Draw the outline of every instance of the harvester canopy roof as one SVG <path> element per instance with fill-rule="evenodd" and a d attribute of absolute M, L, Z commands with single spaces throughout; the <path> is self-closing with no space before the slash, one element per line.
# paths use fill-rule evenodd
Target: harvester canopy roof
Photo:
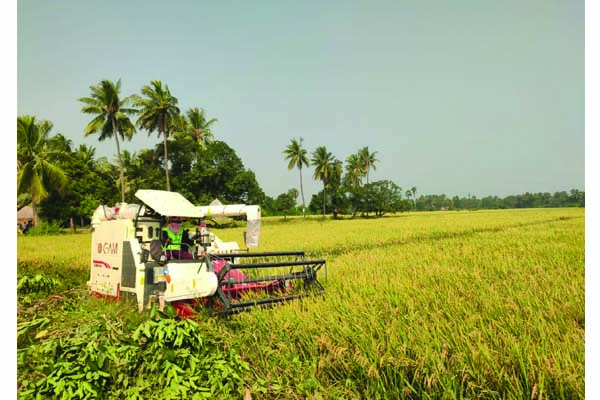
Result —
<path fill-rule="evenodd" d="M 170 216 L 189 217 L 202 218 L 205 216 L 203 212 L 196 207 L 179 193 L 159 190 L 153 190 L 141 189 L 136 192 L 137 198 L 163 216 Z"/>

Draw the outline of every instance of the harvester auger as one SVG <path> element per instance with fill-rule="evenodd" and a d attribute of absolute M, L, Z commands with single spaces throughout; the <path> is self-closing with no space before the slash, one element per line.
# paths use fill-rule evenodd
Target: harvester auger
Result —
<path fill-rule="evenodd" d="M 154 190 L 139 190 L 135 195 L 142 203 L 138 205 L 121 204 L 115 208 L 97 207 L 92 220 L 92 242 L 89 286 L 93 295 L 104 297 L 133 300 L 141 311 L 157 301 L 161 309 L 171 303 L 182 317 L 193 313 L 192 305 L 200 303 L 216 313 L 225 314 L 236 313 L 256 306 L 263 307 L 325 292 L 318 275 L 326 275 L 326 260 L 307 260 L 303 251 L 283 252 L 251 252 L 249 248 L 257 248 L 260 234 L 260 210 L 259 206 L 227 205 L 195 206 L 178 193 Z M 226 217 L 247 216 L 247 229 L 244 233 L 245 249 L 241 249 L 236 242 L 224 242 L 206 228 L 205 218 Z"/>

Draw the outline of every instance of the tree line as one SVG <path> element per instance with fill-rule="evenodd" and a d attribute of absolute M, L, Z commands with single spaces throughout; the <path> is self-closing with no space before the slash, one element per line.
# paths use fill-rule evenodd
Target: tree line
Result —
<path fill-rule="evenodd" d="M 574 189 L 553 193 L 526 193 L 504 197 L 490 196 L 479 198 L 470 195 L 462 197 L 457 196 L 449 197 L 444 194 L 438 195 L 422 195 L 417 198 L 417 186 L 404 190 L 393 181 L 388 180 L 369 182 L 369 172 L 376 169 L 376 164 L 380 161 L 376 158 L 377 152 L 371 152 L 368 147 L 364 147 L 347 157 L 344 164 L 323 147 L 317 147 L 309 156 L 301 138 L 292 140 L 284 150 L 284 156 L 288 162 L 288 169 L 298 168 L 303 207 L 299 210 L 294 204 L 299 192 L 295 189 L 291 189 L 277 198 L 275 208 L 281 213 L 292 215 L 304 214 L 304 200 L 302 178 L 302 167 L 314 166 L 313 178 L 323 182 L 323 190 L 312 197 L 308 209 L 311 213 L 334 214 L 345 214 L 354 217 L 358 214 L 365 216 L 371 215 L 380 216 L 389 213 L 416 211 L 462 210 L 524 208 L 557 207 L 585 207 L 585 192 Z"/>
<path fill-rule="evenodd" d="M 491 196 L 487 196 L 479 198 L 475 196 L 467 196 L 461 197 L 457 196 L 449 197 L 443 194 L 439 195 L 431 195 L 421 196 L 416 202 L 416 210 L 422 211 L 480 209 L 502 209 L 525 208 L 548 208 L 571 207 L 585 207 L 585 192 L 576 189 L 572 189 L 568 191 L 561 191 L 552 193 L 544 192 L 532 193 L 528 192 L 516 195 L 510 195 L 505 197 Z"/>
<path fill-rule="evenodd" d="M 117 166 L 104 158 L 96 158 L 94 148 L 86 145 L 74 146 L 73 142 L 60 133 L 52 135 L 53 123 L 28 115 L 17 116 L 17 208 L 30 203 L 34 211 L 34 225 L 38 223 L 38 217 L 63 224 L 87 225 L 94 211 L 100 204 L 136 203 L 135 192 L 139 189 L 163 189 L 178 191 L 195 204 L 208 204 L 216 198 L 227 204 L 241 203 L 261 205 L 264 215 L 348 214 L 354 217 L 358 215 L 375 215 L 416 210 L 432 210 L 443 209 L 584 206 L 584 192 L 577 192 L 565 195 L 520 195 L 513 198 L 449 199 L 444 196 L 416 196 L 416 186 L 405 191 L 390 180 L 370 182 L 369 175 L 379 161 L 366 145 L 342 161 L 321 145 L 309 154 L 301 138 L 292 140 L 282 151 L 289 170 L 298 169 L 300 191 L 294 188 L 274 198 L 265 195 L 252 171 L 247 169 L 232 147 L 216 138 L 211 129 L 217 118 L 208 118 L 203 108 L 193 107 L 182 113 L 177 99 L 161 81 L 154 80 L 141 88 L 140 93 L 121 97 L 121 81 L 103 80 L 89 87 L 89 95 L 78 99 L 82 105 L 80 111 L 92 117 L 82 131 L 83 136 L 97 135 L 99 141 L 114 140 L 117 157 Z M 121 150 L 121 143 L 132 138 L 140 130 L 146 131 L 149 138 L 155 133 L 162 142 L 134 153 Z M 302 172 L 305 167 L 313 167 L 312 178 L 322 182 L 322 190 L 311 198 L 307 207 L 304 194 Z M 302 205 L 297 205 L 299 195 Z"/>

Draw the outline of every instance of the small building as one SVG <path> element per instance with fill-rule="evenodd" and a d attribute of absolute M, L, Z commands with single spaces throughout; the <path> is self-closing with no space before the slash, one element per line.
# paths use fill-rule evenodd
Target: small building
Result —
<path fill-rule="evenodd" d="M 32 207 L 28 206 L 26 206 L 17 211 L 17 222 L 20 226 L 26 224 L 29 220 L 33 221 L 33 211 Z"/>

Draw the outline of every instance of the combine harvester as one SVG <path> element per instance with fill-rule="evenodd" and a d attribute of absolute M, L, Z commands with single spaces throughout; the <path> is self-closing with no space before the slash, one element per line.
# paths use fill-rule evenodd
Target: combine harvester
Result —
<path fill-rule="evenodd" d="M 89 287 L 93 295 L 102 297 L 133 300 L 141 311 L 157 302 L 162 310 L 166 304 L 172 304 L 180 316 L 188 316 L 194 313 L 193 306 L 200 304 L 218 313 L 231 314 L 257 306 L 267 306 L 315 294 L 322 294 L 324 289 L 317 277 L 320 270 L 326 274 L 326 260 L 306 260 L 303 251 L 285 252 L 250 252 L 250 248 L 258 247 L 260 232 L 260 208 L 256 206 L 239 205 L 195 206 L 178 193 L 156 190 L 138 190 L 136 196 L 142 203 L 138 205 L 123 204 L 114 208 L 99 206 L 92 219 L 92 239 Z M 247 249 L 241 249 L 236 242 L 224 242 L 205 227 L 207 218 L 246 216 L 248 226 L 243 238 Z M 168 227 L 177 234 L 168 235 L 164 229 Z"/>

